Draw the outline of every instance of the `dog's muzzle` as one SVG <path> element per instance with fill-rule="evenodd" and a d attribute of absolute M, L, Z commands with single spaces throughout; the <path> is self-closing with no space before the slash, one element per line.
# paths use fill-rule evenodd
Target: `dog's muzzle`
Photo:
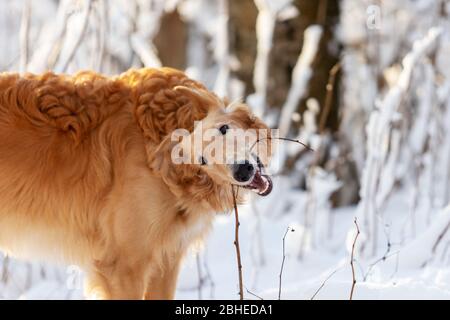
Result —
<path fill-rule="evenodd" d="M 266 196 L 272 191 L 273 185 L 272 181 L 269 176 L 262 173 L 262 166 L 256 166 L 251 163 L 246 159 L 244 162 L 232 165 L 234 179 L 239 183 L 241 187 L 252 190 L 261 196 Z"/>

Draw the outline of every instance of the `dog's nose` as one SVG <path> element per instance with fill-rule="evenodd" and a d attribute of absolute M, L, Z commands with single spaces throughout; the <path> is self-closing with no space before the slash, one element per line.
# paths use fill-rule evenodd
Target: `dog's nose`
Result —
<path fill-rule="evenodd" d="M 235 164 L 234 167 L 234 177 L 236 181 L 241 182 L 246 182 L 250 180 L 253 177 L 255 170 L 254 166 L 247 160 L 245 160 L 245 162 L 239 164 Z"/>

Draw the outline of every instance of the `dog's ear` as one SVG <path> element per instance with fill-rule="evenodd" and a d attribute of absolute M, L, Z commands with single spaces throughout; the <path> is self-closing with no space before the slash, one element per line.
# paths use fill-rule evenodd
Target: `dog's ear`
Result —
<path fill-rule="evenodd" d="M 151 170 L 155 172 L 161 171 L 165 158 L 165 154 L 163 150 L 160 145 L 157 149 L 153 151 L 148 154 L 148 164 Z"/>
<path fill-rule="evenodd" d="M 148 156 L 148 165 L 152 171 L 157 172 L 166 171 L 171 164 L 171 151 L 175 146 L 175 142 L 171 142 L 170 136 L 166 136 L 168 137 L 164 138 L 157 148 L 153 150 L 147 152 Z"/>
<path fill-rule="evenodd" d="M 173 171 L 175 170 L 174 166 L 187 163 L 192 163 L 193 160 L 190 157 L 190 135 L 187 134 L 186 130 L 184 133 L 177 136 L 169 135 L 165 137 L 155 150 L 154 146 L 149 146 L 147 150 L 148 158 L 148 164 L 151 169 L 156 172 L 160 172 L 164 175 L 169 170 Z"/>
<path fill-rule="evenodd" d="M 174 90 L 179 93 L 186 97 L 190 100 L 195 104 L 206 107 L 208 111 L 218 108 L 225 107 L 221 99 L 213 93 L 204 89 L 179 85 L 179 86 L 174 87 Z"/>
<path fill-rule="evenodd" d="M 166 136 L 161 142 L 156 149 L 150 147 L 151 150 L 147 150 L 148 160 L 148 165 L 151 171 L 156 175 L 162 179 L 168 187 L 174 194 L 179 195 L 180 193 L 180 179 L 182 176 L 181 172 L 182 168 L 174 163 L 172 161 L 171 157 L 172 151 L 176 144 L 176 142 L 172 141 L 170 136 Z"/>
<path fill-rule="evenodd" d="M 159 176 L 173 193 L 178 196 L 185 195 L 189 195 L 190 199 L 194 199 L 197 193 L 191 194 L 192 190 L 204 190 L 198 194 L 205 194 L 207 190 L 211 189 L 212 181 L 205 173 L 200 170 L 198 165 L 193 165 L 190 158 L 190 153 L 184 153 L 185 151 L 183 142 L 188 144 L 188 139 L 181 139 L 180 142 L 172 140 L 172 137 L 168 136 L 163 140 L 158 147 L 148 154 L 148 164 L 153 173 Z"/>

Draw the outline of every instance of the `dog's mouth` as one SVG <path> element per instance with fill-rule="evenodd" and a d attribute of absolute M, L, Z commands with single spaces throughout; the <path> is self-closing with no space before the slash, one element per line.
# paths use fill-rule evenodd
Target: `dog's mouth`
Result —
<path fill-rule="evenodd" d="M 259 195 L 262 196 L 266 196 L 271 193 L 271 192 L 273 188 L 273 184 L 271 179 L 269 176 L 262 173 L 261 170 L 256 170 L 256 171 L 253 178 L 251 182 L 243 187 L 250 190 L 255 192 Z"/>

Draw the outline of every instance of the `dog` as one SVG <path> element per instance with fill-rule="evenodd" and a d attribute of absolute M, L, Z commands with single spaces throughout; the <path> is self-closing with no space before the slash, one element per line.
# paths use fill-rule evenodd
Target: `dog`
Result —
<path fill-rule="evenodd" d="M 233 194 L 236 190 L 236 203 L 242 203 L 250 189 L 263 196 L 271 192 L 273 182 L 262 172 L 270 157 L 270 136 L 256 141 L 265 148 L 267 156 L 261 157 L 247 147 L 248 158 L 229 163 L 213 163 L 191 145 L 194 134 L 213 130 L 224 137 L 231 128 L 268 130 L 267 125 L 253 115 L 248 107 L 240 102 L 230 103 L 207 90 L 202 84 L 187 77 L 183 72 L 170 68 L 150 69 L 133 69 L 114 77 L 107 77 L 91 71 L 84 71 L 72 76 L 48 72 L 42 75 L 5 73 L 0 74 L 0 250 L 15 257 L 79 265 L 86 274 L 85 293 L 87 297 L 102 299 L 173 299 L 181 263 L 189 248 L 203 239 L 210 229 L 216 213 L 229 212 L 233 207 Z M 192 153 L 188 158 L 193 161 L 176 164 L 172 158 L 172 149 L 178 145 L 187 146 Z M 172 133 L 180 128 L 188 133 L 179 141 L 172 140 Z"/>

